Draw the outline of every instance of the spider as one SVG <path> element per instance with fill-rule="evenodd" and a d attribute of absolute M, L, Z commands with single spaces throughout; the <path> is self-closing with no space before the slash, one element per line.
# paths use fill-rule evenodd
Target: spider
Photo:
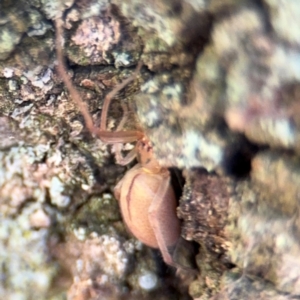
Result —
<path fill-rule="evenodd" d="M 170 182 L 170 174 L 167 168 L 162 167 L 154 157 L 152 145 L 143 132 L 139 130 L 132 130 L 126 131 L 122 130 L 127 118 L 126 110 L 123 106 L 124 115 L 116 131 L 112 133 L 106 129 L 107 116 L 110 103 L 114 96 L 130 82 L 135 78 L 141 67 L 140 63 L 134 74 L 120 84 L 105 97 L 102 111 L 100 128 L 96 128 L 85 104 L 82 100 L 78 92 L 74 87 L 66 71 L 66 67 L 64 62 L 62 38 L 63 34 L 62 19 L 56 19 L 56 47 L 58 64 L 57 69 L 73 100 L 79 108 L 84 118 L 88 130 L 95 135 L 105 143 L 114 145 L 116 154 L 116 162 L 121 165 L 126 165 L 137 158 L 138 162 L 133 168 L 129 170 L 115 188 L 115 195 L 118 200 L 124 221 L 131 233 L 139 240 L 143 243 L 153 248 L 158 248 L 161 252 L 165 263 L 172 266 L 179 267 L 172 258 L 172 254 L 180 237 L 180 222 L 176 214 L 176 200 L 173 188 Z M 124 157 L 121 155 L 121 143 L 136 142 L 135 148 Z"/>

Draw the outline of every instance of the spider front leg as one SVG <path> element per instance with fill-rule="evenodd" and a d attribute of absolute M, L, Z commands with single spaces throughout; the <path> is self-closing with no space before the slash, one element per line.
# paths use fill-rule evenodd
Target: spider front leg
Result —
<path fill-rule="evenodd" d="M 163 257 L 164 261 L 169 265 L 173 266 L 178 267 L 176 263 L 173 261 L 172 254 L 179 238 L 180 238 L 180 222 L 176 214 L 176 209 L 177 205 L 175 196 L 174 191 L 170 183 L 170 175 L 168 171 L 165 171 L 165 174 L 161 175 L 155 175 L 160 177 L 160 184 L 152 202 L 149 209 L 148 214 L 149 220 L 154 232 L 158 245 Z"/>
<path fill-rule="evenodd" d="M 115 157 L 117 164 L 124 166 L 128 164 L 135 159 L 136 155 L 136 150 L 135 148 L 130 151 L 127 155 L 123 156 L 122 153 L 122 147 L 123 147 L 121 143 L 117 143 L 119 144 L 114 144 L 113 147 L 112 147 L 115 153 Z M 126 105 L 123 102 L 121 103 L 123 111 L 123 115 L 122 119 L 117 128 L 117 132 L 122 130 L 128 119 L 128 110 Z"/>

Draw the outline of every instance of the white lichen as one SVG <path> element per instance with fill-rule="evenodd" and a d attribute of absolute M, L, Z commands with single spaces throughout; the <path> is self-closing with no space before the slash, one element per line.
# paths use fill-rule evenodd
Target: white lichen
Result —
<path fill-rule="evenodd" d="M 185 158 L 185 167 L 189 167 L 202 166 L 206 168 L 209 171 L 213 170 L 221 161 L 223 156 L 222 155 L 223 152 L 220 146 L 212 143 L 208 141 L 200 135 L 194 131 L 187 131 L 184 135 L 183 151 L 182 152 Z"/>
<path fill-rule="evenodd" d="M 138 282 L 140 287 L 145 290 L 148 291 L 152 290 L 156 288 L 158 284 L 158 279 L 156 274 L 152 272 L 148 271 L 146 272 L 145 272 L 141 275 L 138 278 Z"/>
<path fill-rule="evenodd" d="M 267 132 L 273 136 L 277 141 L 281 141 L 279 142 L 286 147 L 288 147 L 294 145 L 295 141 L 295 131 L 290 122 L 288 119 L 279 119 L 267 118 L 263 118 L 261 121 L 261 127 L 263 131 Z"/>
<path fill-rule="evenodd" d="M 132 62 L 132 60 L 129 54 L 122 52 L 124 53 L 117 54 L 115 58 L 115 64 L 116 68 L 130 66 Z"/>
<path fill-rule="evenodd" d="M 14 70 L 12 68 L 6 67 L 2 70 L 4 71 L 2 72 L 4 77 L 6 78 L 10 78 L 13 77 L 14 73 Z"/>
<path fill-rule="evenodd" d="M 50 183 L 49 192 L 51 199 L 51 203 L 59 207 L 66 207 L 70 204 L 70 200 L 71 201 L 69 196 L 63 195 L 64 189 L 64 185 L 60 179 L 58 177 L 54 176 L 51 180 Z"/>
<path fill-rule="evenodd" d="M 106 234 L 99 236 L 95 237 L 89 236 L 91 237 L 85 241 L 83 253 L 86 257 L 86 263 L 89 264 L 89 260 L 93 262 L 94 265 L 99 265 L 106 275 L 121 278 L 125 274 L 129 260 L 128 255 L 119 239 L 115 237 Z M 87 264 L 84 268 L 90 268 Z"/>
<path fill-rule="evenodd" d="M 77 228 L 76 227 L 73 231 L 74 234 L 78 240 L 83 241 L 85 240 L 87 236 L 87 232 L 85 228 L 81 227 Z"/>

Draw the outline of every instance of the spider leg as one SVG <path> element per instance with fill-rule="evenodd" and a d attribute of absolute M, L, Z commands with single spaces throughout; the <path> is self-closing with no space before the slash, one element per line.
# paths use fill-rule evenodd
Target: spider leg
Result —
<path fill-rule="evenodd" d="M 114 88 L 105 98 L 102 111 L 100 129 L 94 127 L 92 118 L 88 110 L 86 103 L 82 100 L 81 96 L 77 90 L 73 85 L 70 77 L 67 72 L 67 68 L 65 63 L 63 49 L 64 45 L 63 40 L 63 21 L 60 16 L 55 19 L 56 38 L 55 41 L 56 45 L 57 65 L 57 70 L 59 74 L 67 88 L 70 94 L 73 101 L 75 102 L 83 116 L 86 124 L 86 126 L 91 133 L 94 134 L 104 142 L 109 143 L 117 143 L 132 142 L 137 140 L 143 137 L 142 132 L 138 131 L 130 131 L 108 132 L 106 129 L 107 112 L 108 112 L 109 105 L 114 96 L 129 83 L 134 80 L 141 68 L 142 64 L 141 61 L 138 65 L 134 73 L 129 77 L 121 83 Z M 123 125 L 126 119 L 122 120 L 120 125 L 124 126 Z"/>
<path fill-rule="evenodd" d="M 117 128 L 116 131 L 121 131 L 123 128 L 128 119 L 128 114 L 129 114 L 127 106 L 124 102 L 121 102 L 121 104 L 123 111 L 123 115 L 122 119 Z"/>
<path fill-rule="evenodd" d="M 115 156 L 117 164 L 124 166 L 128 164 L 134 160 L 136 156 L 136 150 L 135 148 L 133 149 L 128 153 L 124 156 L 123 156 L 121 151 L 122 149 L 122 144 L 115 144 L 113 147 L 115 151 Z"/>
<path fill-rule="evenodd" d="M 114 144 L 113 147 L 115 154 L 116 162 L 121 165 L 123 165 L 123 166 L 128 164 L 135 159 L 136 155 L 136 150 L 135 148 L 133 149 L 125 156 L 122 155 L 122 145 L 121 143 L 119 144 Z M 122 119 L 117 128 L 117 131 L 121 131 L 123 128 L 128 119 L 128 109 L 126 105 L 122 102 L 121 105 L 122 105 L 123 113 L 124 113 Z"/>
<path fill-rule="evenodd" d="M 121 90 L 132 81 L 135 79 L 140 70 L 142 66 L 142 62 L 139 62 L 133 74 L 123 81 L 118 85 L 110 92 L 107 94 L 104 100 L 101 117 L 100 129 L 101 131 L 105 131 L 106 129 L 107 115 L 109 106 L 112 100 L 120 90 Z"/>
<path fill-rule="evenodd" d="M 73 100 L 77 105 L 84 118 L 86 125 L 88 129 L 91 133 L 95 133 L 95 129 L 92 118 L 89 113 L 87 105 L 83 101 L 78 91 L 73 85 L 69 75 L 68 75 L 63 52 L 64 43 L 63 42 L 63 21 L 59 16 L 55 21 L 56 36 L 55 41 L 56 45 L 57 65 L 56 67 L 59 74 L 67 88 Z"/>
<path fill-rule="evenodd" d="M 176 201 L 174 193 L 172 188 L 170 185 L 170 178 L 169 173 L 168 175 L 160 176 L 161 181 L 162 181 L 154 197 L 150 206 L 148 215 L 150 223 L 152 227 L 164 260 L 167 264 L 173 266 L 178 267 L 176 263 L 173 261 L 172 254 L 177 241 L 180 236 L 180 224 L 179 220 L 176 215 Z"/>

